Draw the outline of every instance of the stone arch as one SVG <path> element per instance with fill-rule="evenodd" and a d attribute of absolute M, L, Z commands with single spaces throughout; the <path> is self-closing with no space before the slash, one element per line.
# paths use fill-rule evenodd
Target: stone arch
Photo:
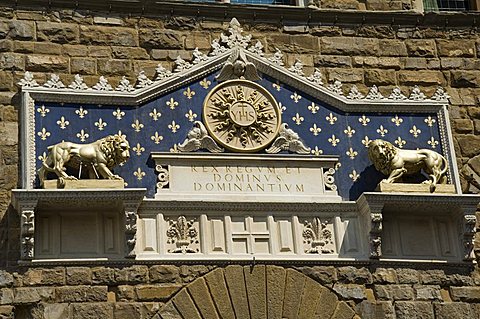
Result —
<path fill-rule="evenodd" d="M 189 284 L 178 292 L 154 317 L 154 319 L 271 319 L 301 319 L 351 319 L 355 316 L 355 312 L 347 303 L 338 300 L 336 294 L 309 277 L 295 270 L 274 266 L 267 265 L 245 266 L 233 265 L 225 268 L 218 268 Z"/>

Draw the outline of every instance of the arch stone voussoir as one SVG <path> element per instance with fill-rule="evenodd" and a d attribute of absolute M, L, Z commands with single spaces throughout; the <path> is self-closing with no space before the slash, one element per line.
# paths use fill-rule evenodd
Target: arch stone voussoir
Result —
<path fill-rule="evenodd" d="M 182 289 L 155 315 L 154 319 L 249 319 L 351 319 L 355 316 L 355 312 L 345 301 L 339 301 L 336 294 L 309 277 L 293 269 L 287 269 L 276 266 L 265 265 L 249 266 L 232 265 L 225 268 L 218 268 L 192 282 Z"/>

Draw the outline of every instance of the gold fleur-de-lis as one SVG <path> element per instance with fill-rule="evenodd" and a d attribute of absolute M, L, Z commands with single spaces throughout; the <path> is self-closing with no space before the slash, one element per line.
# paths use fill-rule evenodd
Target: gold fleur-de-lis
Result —
<path fill-rule="evenodd" d="M 333 134 L 329 139 L 328 137 L 328 141 L 332 144 L 332 146 L 336 147 L 336 145 L 341 141 Z"/>
<path fill-rule="evenodd" d="M 142 180 L 143 178 L 146 174 L 146 173 L 142 171 L 140 167 L 138 167 L 136 171 L 132 174 L 139 180 Z"/>
<path fill-rule="evenodd" d="M 120 110 L 122 109 L 118 108 L 112 113 L 114 115 L 117 120 L 121 120 L 125 114 L 126 113 Z"/>
<path fill-rule="evenodd" d="M 280 102 L 278 103 L 280 110 L 281 114 L 283 114 L 286 109 L 286 107 Z"/>
<path fill-rule="evenodd" d="M 277 82 L 272 84 L 273 88 L 274 88 L 278 91 L 282 90 L 281 89 L 280 83 L 277 81 Z"/>
<path fill-rule="evenodd" d="M 97 127 L 99 128 L 97 129 L 101 131 L 104 130 L 105 126 L 107 126 L 107 123 L 103 121 L 102 117 L 101 119 L 100 117 L 98 121 L 93 124 Z"/>
<path fill-rule="evenodd" d="M 43 152 L 39 157 L 38 155 L 38 159 L 42 162 L 45 162 L 47 158 L 47 156 L 46 152 Z"/>
<path fill-rule="evenodd" d="M 77 138 L 79 138 L 81 142 L 85 142 L 85 140 L 89 138 L 89 134 L 85 132 L 84 128 L 83 130 L 82 128 L 80 132 L 76 134 Z"/>
<path fill-rule="evenodd" d="M 137 118 L 131 125 L 131 126 L 136 132 L 140 132 L 143 127 L 144 129 L 144 125 L 142 123 L 141 124 Z"/>
<path fill-rule="evenodd" d="M 354 182 L 356 181 L 360 178 L 360 174 L 357 173 L 355 169 L 349 174 L 349 176 Z"/>
<path fill-rule="evenodd" d="M 81 105 L 80 108 L 74 112 L 80 117 L 78 118 L 83 118 L 86 117 L 84 116 L 88 114 L 88 110 L 83 109 L 83 108 Z"/>
<path fill-rule="evenodd" d="M 312 132 L 314 136 L 316 136 L 321 132 L 321 128 L 316 126 L 318 125 L 314 123 L 312 127 L 309 128 L 310 132 Z"/>
<path fill-rule="evenodd" d="M 318 156 L 322 155 L 323 154 L 323 150 L 319 149 L 318 146 L 314 146 L 316 147 L 312 149 L 311 152 L 313 155 Z"/>
<path fill-rule="evenodd" d="M 163 140 L 163 136 L 159 135 L 158 131 L 157 133 L 156 131 L 155 134 L 151 136 L 151 140 L 154 141 L 155 144 L 159 144 L 161 140 L 162 141 Z"/>
<path fill-rule="evenodd" d="M 437 148 L 435 147 L 440 143 L 433 138 L 435 137 L 431 137 L 429 141 L 426 142 L 433 148 Z"/>
<path fill-rule="evenodd" d="M 45 107 L 45 105 L 40 106 L 42 107 L 37 108 L 37 112 L 39 112 L 42 117 L 45 117 L 47 113 L 51 112 L 50 111 L 49 109 Z"/>
<path fill-rule="evenodd" d="M 371 141 L 368 136 L 365 136 L 363 140 L 362 138 L 362 143 L 365 147 L 369 147 L 368 146 Z"/>
<path fill-rule="evenodd" d="M 40 140 L 45 140 L 52 134 L 45 129 L 47 128 L 42 128 L 40 132 L 37 133 L 37 135 L 42 139 Z"/>
<path fill-rule="evenodd" d="M 361 115 L 363 116 L 359 118 L 359 122 L 363 125 L 361 126 L 367 126 L 370 121 L 370 119 L 364 115 Z"/>
<path fill-rule="evenodd" d="M 161 113 L 156 110 L 156 108 L 154 108 L 149 114 L 150 117 L 152 117 L 153 121 L 157 121 L 161 116 Z"/>
<path fill-rule="evenodd" d="M 352 149 L 354 148 L 350 147 L 348 151 L 347 149 L 346 155 L 348 155 L 352 160 L 355 159 L 355 158 L 358 154 L 358 152 Z"/>
<path fill-rule="evenodd" d="M 184 91 L 183 94 L 184 95 L 189 99 L 193 99 L 191 98 L 195 95 L 195 91 L 191 90 L 189 86 L 187 89 L 187 90 Z"/>
<path fill-rule="evenodd" d="M 63 115 L 56 123 L 58 124 L 56 125 L 59 125 L 61 129 L 64 129 L 70 124 L 68 120 L 67 121 Z"/>
<path fill-rule="evenodd" d="M 190 109 L 186 114 L 185 112 L 185 117 L 191 122 L 192 122 L 197 118 L 197 114 L 195 113 Z"/>
<path fill-rule="evenodd" d="M 140 143 L 137 143 L 132 149 L 135 153 L 136 151 L 136 155 L 141 156 L 142 152 L 145 151 L 145 148 L 140 145 Z"/>
<path fill-rule="evenodd" d="M 295 103 L 299 103 L 297 102 L 302 98 L 299 94 L 298 95 L 295 91 L 290 97 Z"/>
<path fill-rule="evenodd" d="M 126 137 L 125 133 L 124 135 L 120 129 L 117 133 L 117 135 L 118 135 L 123 138 L 127 138 Z"/>
<path fill-rule="evenodd" d="M 344 130 L 344 132 L 348 137 L 352 137 L 355 133 L 356 131 L 349 126 L 346 127 L 348 128 Z"/>
<path fill-rule="evenodd" d="M 299 113 L 295 113 L 297 114 L 293 117 L 292 118 L 293 121 L 295 121 L 296 125 L 302 125 L 300 124 L 304 121 L 304 117 L 300 116 Z"/>
<path fill-rule="evenodd" d="M 379 125 L 381 126 L 376 130 L 378 134 L 379 133 L 382 136 L 380 137 L 384 137 L 388 132 L 388 129 L 384 128 L 383 125 Z"/>
<path fill-rule="evenodd" d="M 166 105 L 170 107 L 170 109 L 174 110 L 178 105 L 178 102 L 174 100 L 173 96 L 171 99 L 170 97 L 170 100 L 166 102 Z"/>
<path fill-rule="evenodd" d="M 429 116 L 423 121 L 430 127 L 432 127 L 435 122 L 436 124 L 436 120 L 430 116 Z"/>
<path fill-rule="evenodd" d="M 211 83 L 212 82 L 207 79 L 205 77 L 201 82 L 200 80 L 200 84 L 204 89 L 208 89 Z"/>
<path fill-rule="evenodd" d="M 334 125 L 337 120 L 337 117 L 335 116 L 331 113 L 326 117 L 326 120 L 332 125 Z"/>
<path fill-rule="evenodd" d="M 400 148 L 404 148 L 403 147 L 406 143 L 407 142 L 400 137 L 396 137 L 398 138 L 393 142 Z"/>
<path fill-rule="evenodd" d="M 180 152 L 178 148 L 177 144 L 174 144 L 172 148 L 169 149 L 170 153 L 178 153 Z"/>
<path fill-rule="evenodd" d="M 420 128 L 419 130 L 414 124 L 413 127 L 408 131 L 416 138 L 417 138 L 421 132 Z"/>
<path fill-rule="evenodd" d="M 395 117 L 391 118 L 391 122 L 393 122 L 396 126 L 400 126 L 403 121 L 403 119 L 398 117 L 398 115 L 395 115 Z"/>
<path fill-rule="evenodd" d="M 309 110 L 310 110 L 312 114 L 318 113 L 316 112 L 319 110 L 319 106 L 317 105 L 313 102 L 307 107 L 308 109 Z"/>
<path fill-rule="evenodd" d="M 180 125 L 178 125 L 174 120 L 171 122 L 172 123 L 168 125 L 168 128 L 173 132 L 171 133 L 176 133 L 177 131 L 180 127 Z"/>

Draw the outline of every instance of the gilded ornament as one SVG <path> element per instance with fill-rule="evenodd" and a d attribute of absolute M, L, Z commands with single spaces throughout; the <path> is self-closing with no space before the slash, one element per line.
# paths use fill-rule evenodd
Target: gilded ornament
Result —
<path fill-rule="evenodd" d="M 159 144 L 163 139 L 163 136 L 159 135 L 160 134 L 156 131 L 154 134 L 154 135 L 151 136 L 151 140 L 154 141 L 155 144 Z"/>
<path fill-rule="evenodd" d="M 187 133 L 187 139 L 183 143 L 178 145 L 178 149 L 182 152 L 189 152 L 196 151 L 200 149 L 205 149 L 209 151 L 214 153 L 223 152 L 223 148 L 219 147 L 215 141 L 209 136 L 208 137 L 208 132 L 203 124 L 199 121 L 195 121 L 193 124 L 193 128 Z"/>
<path fill-rule="evenodd" d="M 253 152 L 264 148 L 273 141 L 276 137 L 280 128 L 281 118 L 279 106 L 271 94 L 261 86 L 253 82 L 245 80 L 233 80 L 224 82 L 213 88 L 205 100 L 203 108 L 203 116 L 206 129 L 216 142 L 229 150 L 243 152 Z"/>
<path fill-rule="evenodd" d="M 287 123 L 282 123 L 278 136 L 272 144 L 270 148 L 266 149 L 266 152 L 272 154 L 277 153 L 281 151 L 288 151 L 293 153 L 304 154 L 309 154 L 311 150 L 309 147 L 305 146 L 303 142 L 300 138 L 298 134 L 288 127 Z"/>

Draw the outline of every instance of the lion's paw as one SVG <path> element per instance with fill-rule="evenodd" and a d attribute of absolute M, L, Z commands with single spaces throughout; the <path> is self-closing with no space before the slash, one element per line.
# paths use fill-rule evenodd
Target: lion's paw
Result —
<path fill-rule="evenodd" d="M 112 175 L 110 179 L 119 180 L 123 179 L 122 178 L 121 176 L 117 175 Z"/>

